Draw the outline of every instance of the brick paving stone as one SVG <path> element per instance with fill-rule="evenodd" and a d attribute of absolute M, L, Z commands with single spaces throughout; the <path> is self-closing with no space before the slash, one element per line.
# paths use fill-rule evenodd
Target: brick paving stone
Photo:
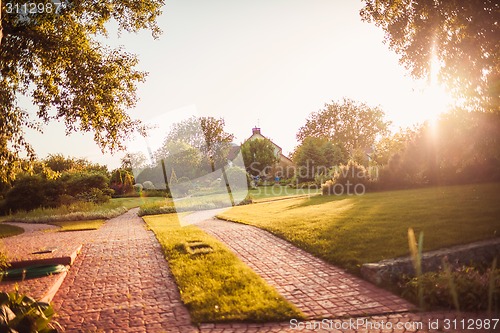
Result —
<path fill-rule="evenodd" d="M 499 315 L 490 316 L 484 313 L 460 313 L 447 311 L 420 313 L 407 312 L 414 306 L 396 296 L 324 262 L 263 230 L 251 226 L 223 221 L 213 218 L 221 210 L 188 215 L 188 222 L 198 226 L 227 244 L 239 257 L 270 284 L 311 318 L 318 317 L 326 317 L 322 320 L 314 320 L 298 322 L 294 325 L 290 322 L 254 324 L 234 323 L 200 324 L 200 333 L 285 332 L 341 332 L 364 333 L 449 332 L 453 333 L 468 332 L 461 325 L 473 320 L 484 324 L 489 319 L 492 327 L 470 330 L 472 332 L 494 332 L 500 330 L 500 321 L 495 329 L 492 319 L 499 319 Z"/>
<path fill-rule="evenodd" d="M 189 313 L 182 303 L 176 286 L 165 259 L 160 245 L 151 231 L 146 230 L 144 222 L 137 215 L 137 208 L 125 214 L 110 220 L 96 232 L 94 239 L 84 246 L 53 301 L 58 317 L 57 321 L 65 328 L 66 332 L 198 332 L 197 328 L 191 325 Z"/>
<path fill-rule="evenodd" d="M 8 281 L 4 280 L 0 282 L 0 291 L 8 292 L 12 292 L 17 289 L 20 294 L 25 294 L 37 300 L 50 301 L 50 298 L 44 298 L 50 293 L 52 286 L 54 286 L 60 278 L 60 274 L 56 274 L 38 278 L 28 279 L 21 281 Z"/>
<path fill-rule="evenodd" d="M 372 313 L 402 311 L 408 304 L 396 297 L 323 262 L 261 230 L 250 227 L 250 231 L 237 228 L 241 225 L 208 219 L 205 211 L 200 226 L 228 244 L 244 261 L 283 294 L 304 309 L 312 317 L 326 317 L 325 322 L 318 319 L 306 322 L 256 323 L 215 323 L 201 324 L 199 328 L 190 325 L 190 316 L 180 299 L 178 291 L 158 243 L 152 232 L 146 230 L 143 222 L 134 210 L 108 222 L 90 238 L 79 233 L 71 233 L 85 243 L 82 252 L 69 272 L 53 302 L 58 314 L 58 322 L 65 328 L 65 332 L 180 332 L 226 333 L 275 332 L 374 332 L 402 333 L 409 332 L 468 332 L 459 325 L 471 319 L 482 320 L 494 318 L 484 314 L 447 312 L 409 313 L 404 312 L 370 315 L 367 311 Z M 473 332 L 498 332 L 498 325 L 495 329 L 477 329 Z M 196 217 L 191 217 L 192 223 L 196 223 Z M 437 327 L 430 327 L 431 323 L 437 323 Z M 353 317 L 336 318 L 340 315 Z M 353 322 L 358 324 L 349 326 Z"/>
<path fill-rule="evenodd" d="M 413 305 L 393 294 L 321 260 L 264 230 L 252 226 L 224 221 L 212 218 L 197 222 L 197 226 L 216 237 L 228 245 L 239 257 L 243 261 L 270 284 L 276 288 L 280 294 L 304 312 L 307 317 L 317 319 L 350 316 L 362 316 L 387 313 L 407 312 L 415 307 Z"/>
<path fill-rule="evenodd" d="M 95 231 L 56 232 L 59 227 L 44 224 L 12 223 L 8 222 L 10 224 L 22 227 L 26 231 L 22 234 L 5 238 L 1 240 L 2 244 L 5 249 L 10 262 L 56 258 L 70 257 L 83 243 L 90 242 L 96 233 Z M 36 251 L 53 249 L 53 252 L 41 254 L 34 254 Z"/>
<path fill-rule="evenodd" d="M 18 226 L 26 231 L 22 234 L 2 239 L 1 238 L 0 243 L 10 262 L 14 262 L 44 259 L 48 260 L 56 258 L 66 258 L 65 265 L 69 259 L 82 244 L 91 240 L 93 236 L 92 232 L 83 231 L 62 233 L 56 232 L 60 227 L 45 224 L 19 223 L 10 222 L 7 224 Z M 43 300 L 50 300 L 52 295 L 51 289 L 58 281 L 60 277 L 57 273 L 56 275 L 31 279 L 27 279 L 23 281 L 7 281 L 5 280 L 0 282 L 0 291 L 10 292 L 18 288 L 19 292 L 40 300 L 46 296 L 51 296 Z M 43 249 L 55 248 L 55 251 L 51 253 L 36 255 L 32 253 Z"/>

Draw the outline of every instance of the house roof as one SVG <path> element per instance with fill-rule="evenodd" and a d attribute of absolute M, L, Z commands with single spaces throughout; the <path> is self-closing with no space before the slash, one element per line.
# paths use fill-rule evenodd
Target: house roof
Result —
<path fill-rule="evenodd" d="M 257 134 L 268 140 L 282 151 L 282 148 L 278 145 L 272 141 L 272 140 L 265 136 L 259 131 L 262 129 L 255 127 L 251 130 L 253 131 L 252 135 L 245 140 L 244 142 L 248 141 L 249 140 L 255 135 Z M 282 153 L 281 154 L 284 156 Z"/>

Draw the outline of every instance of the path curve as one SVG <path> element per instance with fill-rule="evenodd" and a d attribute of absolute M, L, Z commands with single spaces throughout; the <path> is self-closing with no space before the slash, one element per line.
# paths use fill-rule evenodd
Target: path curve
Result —
<path fill-rule="evenodd" d="M 376 315 L 390 313 L 406 312 L 414 308 L 413 305 L 397 296 L 326 262 L 261 229 L 248 225 L 219 220 L 215 218 L 200 221 L 197 226 L 214 236 L 229 246 L 239 257 L 244 262 L 278 291 L 282 295 L 306 314 L 308 318 L 314 319 L 353 316 Z"/>

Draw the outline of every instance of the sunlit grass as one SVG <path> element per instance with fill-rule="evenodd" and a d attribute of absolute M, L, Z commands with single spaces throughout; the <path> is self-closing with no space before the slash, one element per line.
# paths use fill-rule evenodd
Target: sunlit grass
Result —
<path fill-rule="evenodd" d="M 163 214 L 186 212 L 204 210 L 208 210 L 227 207 L 231 207 L 232 204 L 230 195 L 227 193 L 218 193 L 201 196 L 187 197 L 172 200 L 151 202 L 147 202 L 141 206 L 138 214 L 139 216 Z M 245 204 L 250 202 L 246 191 L 244 192 L 238 192 L 232 193 L 234 205 Z"/>
<path fill-rule="evenodd" d="M 125 207 L 128 209 L 135 208 L 147 203 L 160 202 L 169 202 L 172 200 L 171 199 L 163 197 L 128 197 L 126 198 L 112 198 L 110 201 L 111 204 Z"/>
<path fill-rule="evenodd" d="M 418 233 L 423 230 L 425 236 L 424 251 L 436 249 L 496 237 L 500 231 L 500 206 L 497 201 L 500 196 L 500 183 L 475 185 L 440 187 L 412 190 L 371 193 L 360 196 L 317 196 L 235 207 L 221 214 L 221 218 L 254 225 L 267 230 L 316 255 L 332 263 L 357 272 L 361 264 L 399 256 L 408 255 L 407 231 L 410 226 Z"/>
<path fill-rule="evenodd" d="M 73 221 L 62 221 L 52 222 L 49 224 L 55 225 L 61 227 L 58 231 L 62 232 L 71 231 L 98 230 L 105 222 L 106 221 L 102 219 L 98 219 L 96 220 Z"/>
<path fill-rule="evenodd" d="M 229 250 L 224 245 L 195 226 L 181 227 L 176 214 L 146 216 L 144 219 L 155 234 L 161 244 L 180 291 L 182 299 L 190 312 L 193 322 L 250 321 L 277 321 L 302 317 L 301 313 L 283 298 L 261 278 L 242 262 Z M 212 248 L 214 252 L 191 253 L 186 246 L 191 241 L 195 244 L 204 244 Z"/>
<path fill-rule="evenodd" d="M 320 189 L 294 189 L 290 187 L 286 186 L 261 186 L 254 189 L 249 190 L 249 194 L 254 200 L 254 202 L 260 202 L 279 199 L 290 198 L 288 197 L 299 196 L 316 195 L 322 192 Z"/>

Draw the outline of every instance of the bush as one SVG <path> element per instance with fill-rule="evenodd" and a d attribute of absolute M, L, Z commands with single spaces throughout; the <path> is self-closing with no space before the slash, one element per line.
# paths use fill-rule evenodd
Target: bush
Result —
<path fill-rule="evenodd" d="M 62 176 L 60 181 L 62 181 L 66 189 L 65 193 L 76 197 L 77 195 L 88 192 L 93 188 L 106 192 L 109 188 L 109 179 L 102 174 L 96 173 L 83 173 L 69 173 Z"/>
<path fill-rule="evenodd" d="M 51 203 L 49 198 L 46 197 L 45 192 L 47 180 L 38 175 L 33 176 L 24 176 L 17 179 L 10 190 L 6 193 L 5 208 L 13 211 L 24 210 L 30 210 L 41 207 L 55 206 L 55 203 Z"/>
<path fill-rule="evenodd" d="M 337 194 L 335 195 L 348 194 L 357 194 L 364 193 L 367 187 L 371 186 L 369 174 L 365 167 L 353 161 L 349 161 L 347 165 L 342 165 L 334 170 L 332 179 L 326 182 L 322 186 L 322 193 L 326 195 Z"/>
<path fill-rule="evenodd" d="M 98 205 L 91 202 L 76 201 L 69 205 L 63 205 L 56 208 L 37 208 L 28 212 L 19 212 L 14 215 L 9 216 L 6 221 L 16 222 L 37 223 L 46 223 L 56 221 L 69 221 L 84 220 L 109 219 L 123 214 L 127 211 L 126 207 L 121 206 L 114 204 Z"/>
<path fill-rule="evenodd" d="M 176 189 L 175 190 L 176 194 L 185 196 L 189 194 L 189 193 L 194 187 L 191 181 L 188 177 L 181 177 L 176 184 L 171 187 Z"/>
<path fill-rule="evenodd" d="M 141 193 L 143 189 L 143 185 L 139 183 L 135 184 L 133 186 L 134 191 L 139 194 Z"/>
<path fill-rule="evenodd" d="M 133 192 L 134 190 L 133 186 L 134 182 L 134 178 L 131 172 L 125 169 L 116 169 L 112 174 L 110 180 L 110 188 L 114 190 L 117 195 L 124 195 Z"/>
<path fill-rule="evenodd" d="M 143 189 L 146 190 L 154 190 L 155 188 L 154 184 L 150 181 L 146 181 L 141 185 L 143 185 Z"/>
<path fill-rule="evenodd" d="M 226 169 L 226 176 L 232 191 L 244 190 L 248 189 L 248 185 L 250 182 L 250 177 L 246 171 L 242 168 L 234 166 Z"/>
<path fill-rule="evenodd" d="M 97 204 L 100 204 L 108 202 L 111 198 L 111 195 L 113 190 L 109 189 L 102 190 L 97 188 L 91 188 L 90 190 L 82 193 L 77 194 L 76 198 L 81 201 L 90 202 Z"/>
<path fill-rule="evenodd" d="M 47 208 L 51 208 L 66 204 L 70 204 L 78 200 L 80 200 L 97 203 L 103 203 L 108 201 L 112 192 L 108 185 L 109 182 L 107 177 L 101 173 L 93 172 L 73 172 L 66 173 L 57 179 L 47 179 L 39 175 L 28 176 L 24 176 L 15 181 L 12 188 L 7 192 L 6 197 L 4 211 L 29 211 L 40 207 Z"/>
<path fill-rule="evenodd" d="M 1 272 L 6 268 L 9 266 L 9 261 L 7 256 L 4 252 L 2 248 L 0 248 L 0 272 Z"/>
<path fill-rule="evenodd" d="M 490 280 L 492 280 L 494 288 L 492 295 L 493 307 L 500 305 L 500 269 L 493 270 L 489 269 L 482 273 L 477 269 L 473 267 L 461 267 L 451 272 L 451 274 L 444 271 L 436 272 L 429 272 L 409 280 L 400 284 L 403 290 L 403 296 L 416 303 L 418 302 L 418 287 L 420 282 L 423 289 L 424 295 L 424 303 L 429 307 L 444 307 L 450 309 L 454 307 L 453 292 L 449 285 L 453 284 L 460 309 L 470 311 L 487 310 L 490 291 Z M 452 283 L 450 284 L 450 275 Z"/>
<path fill-rule="evenodd" d="M 30 333 L 34 332 L 45 333 L 57 333 L 55 326 L 59 325 L 56 323 L 51 323 L 51 320 L 55 313 L 51 305 L 47 303 L 34 301 L 34 299 L 25 295 L 21 295 L 17 292 L 8 293 L 4 292 L 0 292 L 0 307 L 1 311 L 0 320 L 0 332 L 9 332 Z"/>
<path fill-rule="evenodd" d="M 314 177 L 314 183 L 319 186 L 323 185 L 322 184 L 326 183 L 326 181 L 331 180 L 332 176 L 331 174 L 319 174 Z"/>

